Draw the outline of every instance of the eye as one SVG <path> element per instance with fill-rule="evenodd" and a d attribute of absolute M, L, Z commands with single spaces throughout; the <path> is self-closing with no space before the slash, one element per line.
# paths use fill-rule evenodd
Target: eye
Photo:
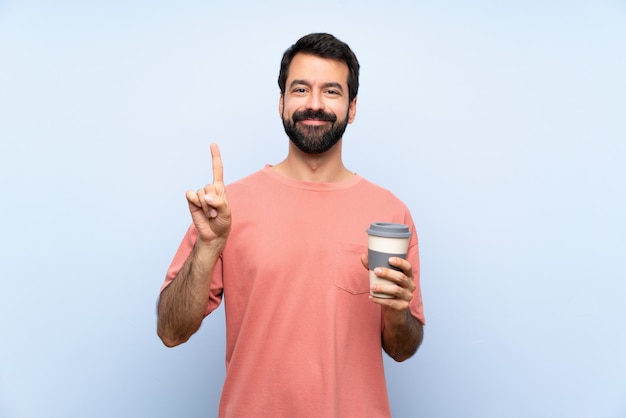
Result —
<path fill-rule="evenodd" d="M 305 94 L 307 90 L 303 87 L 297 87 L 292 90 L 292 92 L 295 94 Z"/>
<path fill-rule="evenodd" d="M 328 97 L 331 98 L 339 98 L 343 96 L 342 90 L 338 88 L 328 87 L 328 88 L 324 90 L 324 94 Z"/>

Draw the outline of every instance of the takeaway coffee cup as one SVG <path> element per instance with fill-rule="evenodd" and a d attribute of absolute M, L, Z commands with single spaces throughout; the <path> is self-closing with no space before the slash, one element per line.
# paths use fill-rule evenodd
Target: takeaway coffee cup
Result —
<path fill-rule="evenodd" d="M 378 222 L 372 223 L 366 231 L 368 234 L 368 266 L 369 270 L 370 284 L 393 284 L 393 282 L 377 277 L 373 271 L 376 267 L 384 267 L 399 271 L 401 270 L 391 265 L 387 262 L 390 257 L 397 257 L 405 259 L 407 255 L 408 247 L 411 234 L 408 225 L 393 223 Z M 370 292 L 370 295 L 381 298 L 394 298 L 392 296 L 376 292 Z"/>

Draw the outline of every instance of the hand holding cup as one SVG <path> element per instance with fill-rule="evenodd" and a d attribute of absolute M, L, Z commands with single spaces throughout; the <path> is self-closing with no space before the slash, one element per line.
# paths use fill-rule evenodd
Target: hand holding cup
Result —
<path fill-rule="evenodd" d="M 367 230 L 368 236 L 368 267 L 369 271 L 370 285 L 395 285 L 395 283 L 383 278 L 377 276 L 375 272 L 375 268 L 382 267 L 398 271 L 402 270 L 397 267 L 389 264 L 389 258 L 394 257 L 406 259 L 411 233 L 408 226 L 403 224 L 380 222 L 376 222 L 371 224 Z M 370 294 L 375 297 L 392 299 L 394 296 L 383 293 L 370 291 Z"/>

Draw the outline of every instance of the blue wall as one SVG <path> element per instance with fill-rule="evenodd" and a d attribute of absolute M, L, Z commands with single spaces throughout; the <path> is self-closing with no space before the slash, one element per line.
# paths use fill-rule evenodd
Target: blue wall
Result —
<path fill-rule="evenodd" d="M 526 2 L 389 2 L 351 1 L 302 4 L 291 2 L 150 2 L 134 1 L 76 2 L 0 1 L 0 259 L 2 268 L 0 298 L 0 417 L 207 417 L 215 414 L 224 371 L 224 311 L 216 312 L 187 344 L 171 350 L 162 346 L 155 333 L 155 302 L 167 267 L 189 221 L 183 192 L 211 181 L 209 142 L 220 143 L 228 183 L 285 157 L 287 143 L 278 116 L 277 71 L 282 52 L 301 35 L 315 31 L 330 31 L 353 46 L 363 66 L 357 118 L 346 133 L 344 153 L 347 167 L 392 190 L 411 207 L 420 234 L 423 290 L 427 320 L 425 343 L 416 357 L 402 364 L 386 363 L 394 417 L 456 418 L 549 417 L 626 417 L 625 248 L 626 72 L 626 5 L 622 1 Z"/>

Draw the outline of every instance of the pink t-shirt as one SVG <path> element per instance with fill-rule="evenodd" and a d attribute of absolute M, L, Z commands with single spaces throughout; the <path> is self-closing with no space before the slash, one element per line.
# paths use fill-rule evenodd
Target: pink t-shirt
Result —
<path fill-rule="evenodd" d="M 372 222 L 393 222 L 408 224 L 413 232 L 407 258 L 413 266 L 417 287 L 410 308 L 413 315 L 424 323 L 419 280 L 418 242 L 412 219 L 406 206 L 388 191 L 356 175 L 350 181 L 339 183 L 306 183 L 285 178 L 268 166 L 258 172 L 228 186 L 227 195 L 232 211 L 232 228 L 224 251 L 214 272 L 206 315 L 217 308 L 223 297 L 226 313 L 226 376 L 221 397 L 219 417 L 389 417 L 390 413 L 382 360 L 381 340 L 382 322 L 380 306 L 368 300 L 369 276 L 360 261 L 360 254 L 367 253 L 367 229 Z M 197 234 L 193 224 L 188 230 L 167 273 L 162 289 L 173 280 L 192 250 Z"/>

